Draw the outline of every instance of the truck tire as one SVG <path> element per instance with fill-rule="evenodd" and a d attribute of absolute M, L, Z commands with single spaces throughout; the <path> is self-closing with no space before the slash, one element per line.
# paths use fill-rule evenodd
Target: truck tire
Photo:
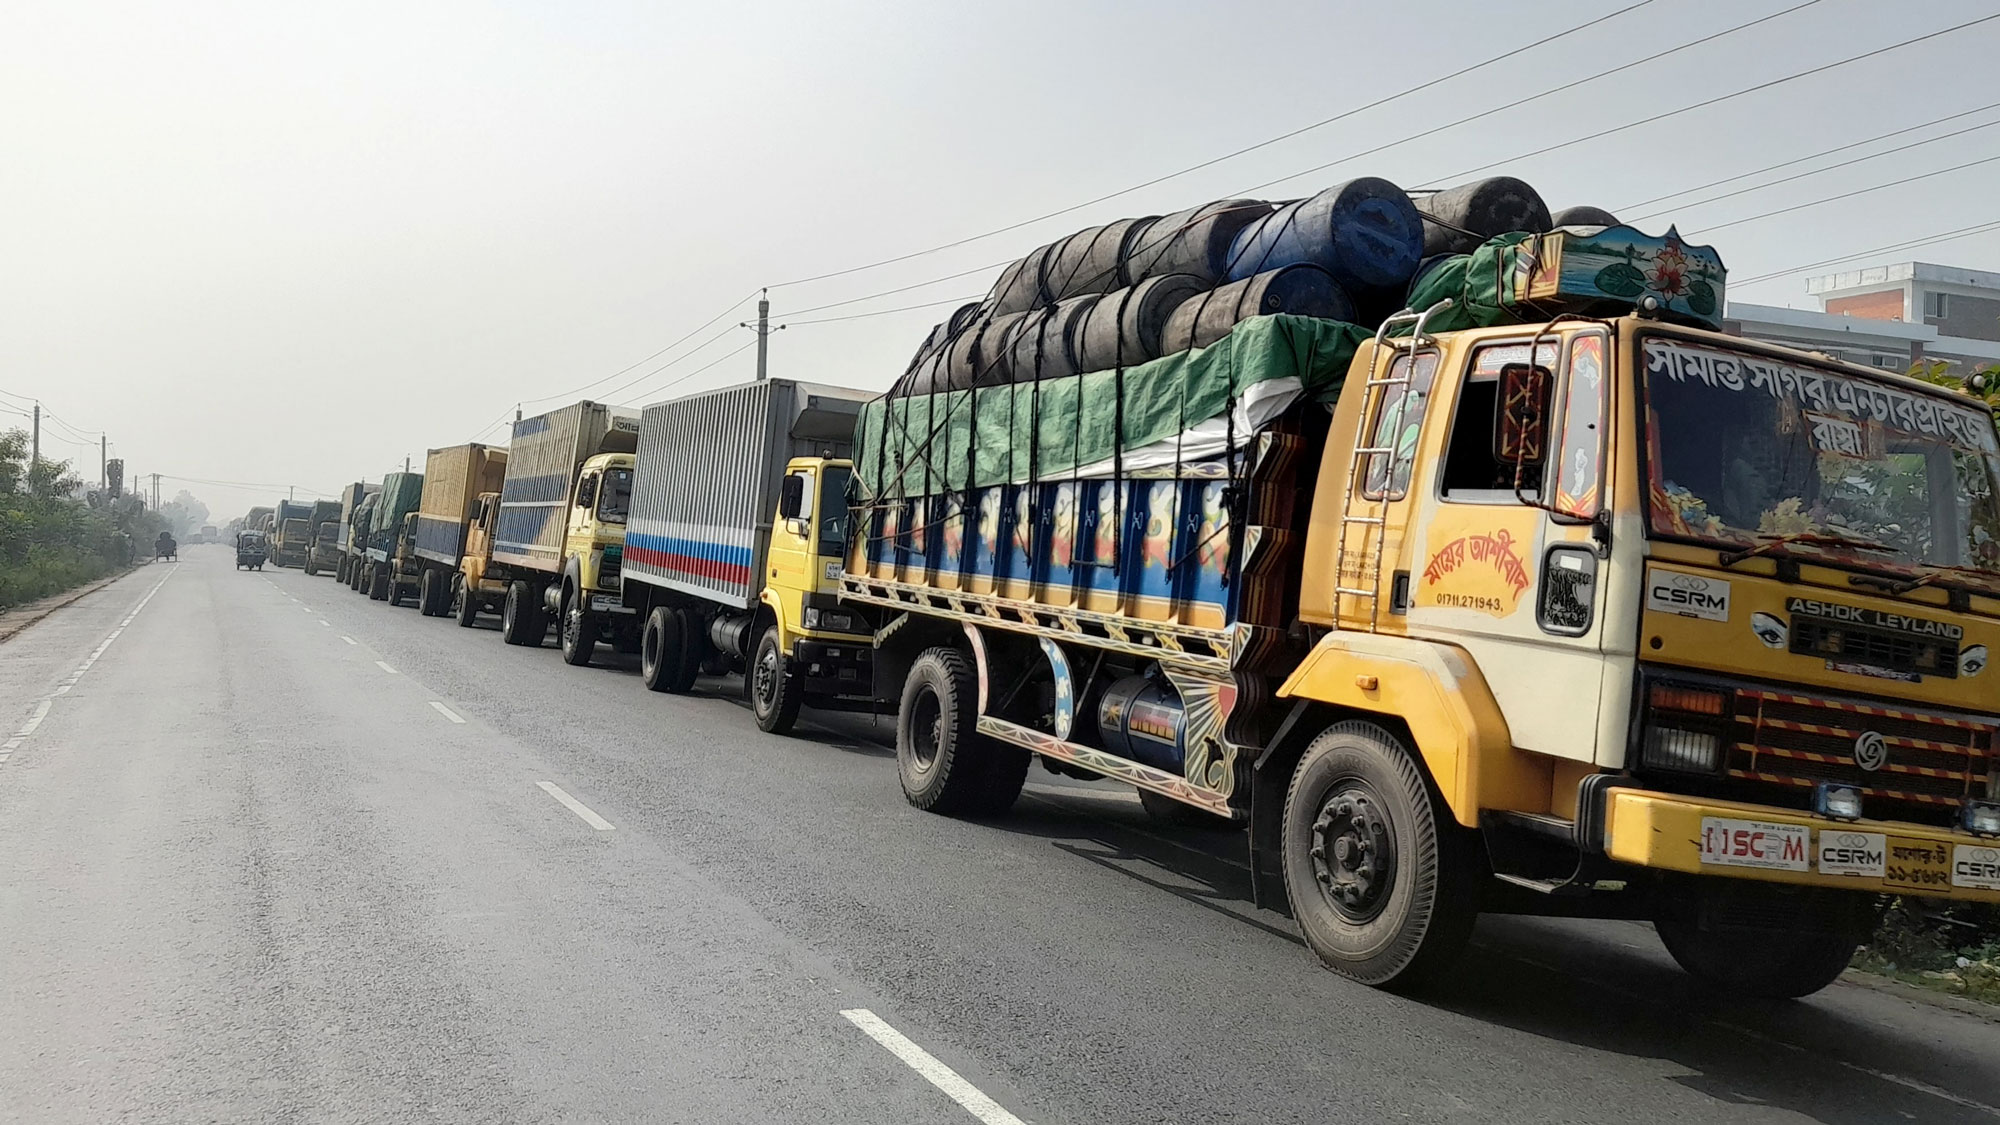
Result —
<path fill-rule="evenodd" d="M 348 581 L 349 562 L 344 556 L 336 562 L 335 577 L 337 582 L 344 583 Z"/>
<path fill-rule="evenodd" d="M 1853 892 L 1772 889 L 1768 884 L 1748 884 L 1757 896 L 1754 917 L 1734 919 L 1748 924 L 1731 925 L 1726 912 L 1707 913 L 1693 898 L 1669 902 L 1655 922 L 1656 931 L 1675 962 L 1700 982 L 1728 995 L 1792 1000 L 1818 992 L 1839 978 L 1867 933 L 1872 919 L 1870 912 L 1846 901 Z M 1724 899 L 1737 887 L 1720 888 Z"/>
<path fill-rule="evenodd" d="M 1352 720 L 1334 725 L 1315 738 L 1294 770 L 1283 813 L 1282 873 L 1293 910 L 1307 943 L 1325 966 L 1366 985 L 1398 989 L 1416 988 L 1449 966 L 1465 945 L 1475 920 L 1481 884 L 1477 849 L 1430 787 L 1413 753 L 1381 726 Z"/>
<path fill-rule="evenodd" d="M 899 779 L 908 802 L 921 809 L 952 816 L 989 816 L 1005 812 L 1017 800 L 1031 756 L 1027 750 L 980 736 L 975 729 L 976 685 L 964 655 L 953 648 L 937 647 L 923 652 L 913 664 L 902 693 L 897 718 L 897 752 Z"/>
<path fill-rule="evenodd" d="M 404 603 L 404 584 L 402 576 L 398 571 L 395 563 L 385 567 L 388 585 L 386 599 L 391 607 L 400 608 Z"/>
<path fill-rule="evenodd" d="M 585 609 L 585 599 L 572 590 L 566 589 L 561 602 L 558 619 L 560 649 L 565 663 L 577 667 L 585 666 L 590 663 L 598 643 L 602 624 Z"/>
<path fill-rule="evenodd" d="M 745 677 L 751 683 L 750 700 L 758 726 L 766 733 L 788 734 L 795 724 L 803 698 L 803 680 L 792 674 L 791 661 L 782 650 L 778 628 L 774 625 L 766 629 L 760 640 Z"/>
<path fill-rule="evenodd" d="M 372 565 L 365 572 L 370 600 L 381 601 L 389 599 L 393 585 L 393 574 L 389 564 Z"/>
<path fill-rule="evenodd" d="M 502 636 L 505 643 L 521 646 L 541 647 L 546 633 L 546 623 L 542 618 L 538 594 L 522 579 L 509 584 L 502 614 Z"/>
<path fill-rule="evenodd" d="M 315 559 L 309 557 L 304 565 L 304 571 L 307 576 L 317 576 L 319 572 Z"/>
<path fill-rule="evenodd" d="M 426 566 L 421 574 L 418 585 L 417 606 L 421 616 L 432 617 L 441 616 L 444 610 L 439 603 L 439 595 L 444 585 L 438 572 Z"/>
<path fill-rule="evenodd" d="M 657 606 L 651 610 L 642 629 L 640 647 L 642 682 L 651 691 L 684 694 L 692 688 L 700 667 L 690 651 L 688 631 L 691 625 L 687 615 L 677 608 Z"/>
<path fill-rule="evenodd" d="M 453 606 L 457 623 L 460 627 L 469 628 L 476 623 L 479 610 L 478 600 L 473 591 L 467 588 L 463 576 L 454 577 L 452 586 L 453 594 Z"/>

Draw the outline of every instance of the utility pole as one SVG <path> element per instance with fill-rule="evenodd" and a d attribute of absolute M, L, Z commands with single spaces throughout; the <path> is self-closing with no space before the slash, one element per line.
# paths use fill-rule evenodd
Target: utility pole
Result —
<path fill-rule="evenodd" d="M 41 409 L 37 401 L 33 407 L 33 420 L 31 458 L 29 464 L 30 476 L 40 459 L 39 449 L 40 445 Z"/>
<path fill-rule="evenodd" d="M 100 490 L 108 490 L 108 436 L 100 436 Z"/>
<path fill-rule="evenodd" d="M 404 466 L 404 471 L 406 474 L 410 472 L 411 468 L 411 459 L 407 454 L 406 456 Z"/>
<path fill-rule="evenodd" d="M 768 373 L 768 339 L 772 332 L 782 330 L 785 326 L 781 325 L 774 329 L 769 324 L 769 311 L 768 290 L 761 290 L 758 305 L 758 318 L 754 326 L 749 322 L 740 322 L 739 327 L 752 328 L 757 335 L 756 381 L 766 381 Z"/>
<path fill-rule="evenodd" d="M 295 497 L 295 486 L 288 486 L 288 495 L 287 500 L 289 504 Z"/>

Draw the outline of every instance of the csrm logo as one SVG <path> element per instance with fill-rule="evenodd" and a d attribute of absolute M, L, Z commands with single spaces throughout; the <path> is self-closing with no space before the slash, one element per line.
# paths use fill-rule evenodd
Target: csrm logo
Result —
<path fill-rule="evenodd" d="M 1845 848 L 1866 848 L 1871 841 L 1868 835 L 1855 832 L 1845 832 L 1834 835 L 1832 842 L 1835 846 Z"/>
<path fill-rule="evenodd" d="M 1854 763 L 1865 772 L 1876 772 L 1888 763 L 1888 747 L 1884 736 L 1878 732 L 1870 730 L 1862 733 L 1855 741 L 1852 754 Z"/>

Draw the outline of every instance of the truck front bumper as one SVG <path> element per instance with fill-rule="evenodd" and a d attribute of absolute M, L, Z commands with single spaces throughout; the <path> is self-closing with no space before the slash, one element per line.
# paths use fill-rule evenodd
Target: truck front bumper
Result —
<path fill-rule="evenodd" d="M 869 697 L 873 690 L 872 665 L 873 652 L 868 640 L 860 638 L 832 640 L 800 637 L 796 642 L 792 659 L 794 674 L 804 676 L 805 690 L 811 694 L 852 697 Z"/>
<path fill-rule="evenodd" d="M 1592 841 L 1604 855 L 1617 862 L 1665 871 L 1889 894 L 1909 894 L 2000 904 L 2000 841 L 1930 826 L 1866 820 L 1843 822 L 1786 809 L 1615 787 L 1604 790 L 1602 810 Z"/>

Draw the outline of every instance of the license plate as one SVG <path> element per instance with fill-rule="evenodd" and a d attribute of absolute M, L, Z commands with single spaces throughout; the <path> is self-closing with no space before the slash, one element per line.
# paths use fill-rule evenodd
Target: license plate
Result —
<path fill-rule="evenodd" d="M 1934 893 L 1939 893 L 1952 884 L 1950 846 L 1940 842 L 1890 837 L 1884 876 L 1884 886 L 1896 889 Z"/>
<path fill-rule="evenodd" d="M 1804 826 L 1710 817 L 1702 819 L 1701 864 L 1804 872 L 1810 870 L 1811 832 Z"/>
<path fill-rule="evenodd" d="M 600 595 L 593 595 L 590 599 L 590 611 L 598 613 L 621 613 L 626 611 L 621 599 Z"/>

